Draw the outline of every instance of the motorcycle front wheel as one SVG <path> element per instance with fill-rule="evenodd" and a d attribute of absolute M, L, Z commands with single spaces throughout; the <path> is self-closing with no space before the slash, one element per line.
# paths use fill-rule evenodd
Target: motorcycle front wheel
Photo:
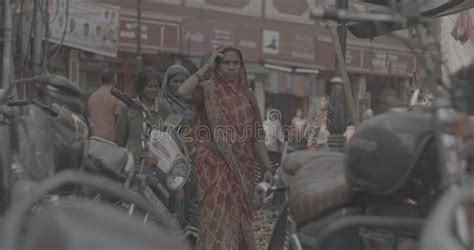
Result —
<path fill-rule="evenodd" d="M 288 227 L 288 210 L 286 206 L 285 206 L 278 217 L 278 218 L 273 229 L 273 230 L 269 243 L 267 250 L 291 250 L 289 237 L 289 233 L 287 229 Z"/>

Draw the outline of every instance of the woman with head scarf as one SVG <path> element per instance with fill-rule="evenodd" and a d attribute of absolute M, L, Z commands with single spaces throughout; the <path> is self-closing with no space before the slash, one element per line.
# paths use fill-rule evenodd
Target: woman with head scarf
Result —
<path fill-rule="evenodd" d="M 196 127 L 195 137 L 197 148 L 197 184 L 199 196 L 199 237 L 196 245 L 196 249 L 256 249 L 256 244 L 253 232 L 253 225 L 254 172 L 256 161 L 253 153 L 254 149 L 266 168 L 270 171 L 270 163 L 264 141 L 265 137 L 255 97 L 249 88 L 243 59 L 241 51 L 233 47 L 225 47 L 220 49 L 210 57 L 209 61 L 194 75 L 187 80 L 178 90 L 178 95 L 184 97 L 192 104 L 196 117 Z M 205 73 L 211 71 L 212 75 L 209 80 L 203 81 Z M 267 171 L 267 178 L 272 175 Z"/>
<path fill-rule="evenodd" d="M 190 75 L 189 71 L 181 65 L 171 65 L 167 70 L 164 76 L 164 79 L 160 97 L 161 101 L 165 105 L 167 106 L 171 113 L 180 116 L 183 120 L 185 125 L 191 125 L 192 121 L 192 111 L 191 106 L 178 97 L 177 92 L 178 89 L 181 85 Z"/>
<path fill-rule="evenodd" d="M 165 74 L 160 98 L 160 102 L 169 109 L 171 114 L 177 115 L 183 119 L 180 125 L 180 128 L 189 129 L 191 128 L 193 114 L 191 106 L 185 102 L 177 95 L 177 91 L 183 82 L 190 77 L 189 71 L 181 65 L 172 65 L 167 70 Z M 183 189 L 184 193 L 184 197 L 180 197 L 176 201 L 176 214 L 181 227 L 183 230 L 186 237 L 192 241 L 197 238 L 198 216 L 197 191 L 195 184 L 195 168 L 193 168 L 191 174 L 190 178 L 185 185 Z M 195 154 L 190 154 L 189 156 L 192 163 L 192 167 L 195 166 Z M 188 144 L 188 152 L 193 152 L 192 145 Z M 186 133 L 188 132 L 183 130 L 179 133 Z"/>

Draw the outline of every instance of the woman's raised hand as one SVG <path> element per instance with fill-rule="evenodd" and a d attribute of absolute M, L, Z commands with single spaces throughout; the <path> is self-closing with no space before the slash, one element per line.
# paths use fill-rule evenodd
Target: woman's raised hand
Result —
<path fill-rule="evenodd" d="M 217 51 L 213 51 L 211 55 L 206 63 L 207 64 L 210 66 L 214 65 L 215 62 L 217 58 L 222 57 L 223 57 L 223 54 Z"/>

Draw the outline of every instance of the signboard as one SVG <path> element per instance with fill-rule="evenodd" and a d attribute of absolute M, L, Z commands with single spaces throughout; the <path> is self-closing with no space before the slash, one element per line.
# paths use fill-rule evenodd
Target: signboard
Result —
<path fill-rule="evenodd" d="M 153 53 L 157 51 L 163 51 L 163 50 L 176 52 L 179 51 L 180 37 L 180 29 L 179 24 L 159 21 L 144 17 L 143 16 L 141 27 L 141 44 L 143 51 Z M 137 22 L 136 17 L 126 16 L 121 16 L 119 24 L 119 46 L 127 50 L 135 49 L 137 42 L 136 34 L 137 28 Z"/>
<path fill-rule="evenodd" d="M 279 53 L 280 39 L 280 33 L 275 31 L 265 30 L 263 32 L 263 38 L 262 45 L 263 53 L 272 54 L 277 54 Z"/>
<path fill-rule="evenodd" d="M 182 46 L 183 53 L 197 56 L 201 56 L 211 51 L 220 46 L 232 45 L 240 48 L 246 61 L 250 61 L 257 62 L 260 54 L 260 44 L 258 41 L 261 34 L 257 28 L 247 27 L 237 24 L 212 21 L 207 21 L 185 20 L 184 27 L 183 26 L 184 40 Z"/>
<path fill-rule="evenodd" d="M 61 43 L 67 46 L 111 57 L 116 57 L 117 53 L 117 38 L 119 14 L 120 7 L 96 3 L 77 0 L 71 0 L 67 1 L 59 0 L 48 0 L 49 11 L 50 15 L 49 26 L 49 41 L 56 43 Z"/>
<path fill-rule="evenodd" d="M 366 47 L 350 45 L 350 43 L 346 49 L 346 64 L 348 72 L 365 73 L 369 73 L 383 75 L 411 76 L 411 75 L 415 70 L 420 71 L 416 64 L 416 57 L 408 52 L 404 52 L 371 48 L 369 43 Z M 315 63 L 322 66 L 327 70 L 333 70 L 335 65 L 335 48 L 331 38 L 327 39 L 316 39 L 315 59 Z"/>
<path fill-rule="evenodd" d="M 392 75 L 411 75 L 415 68 L 415 56 L 411 55 L 407 55 L 386 51 L 377 51 L 364 51 L 363 69 L 367 69 L 371 72 Z"/>
<path fill-rule="evenodd" d="M 292 38 L 291 55 L 292 57 L 301 59 L 306 60 L 313 61 L 314 59 L 314 40 L 313 36 L 303 35 L 299 34 L 295 34 Z"/>
<path fill-rule="evenodd" d="M 348 47 L 346 50 L 346 64 L 347 68 L 361 68 L 362 64 L 363 61 L 361 60 L 363 59 L 362 50 L 355 49 L 351 48 Z"/>
<path fill-rule="evenodd" d="M 280 32 L 276 31 L 264 30 L 262 37 L 262 50 L 265 55 L 271 55 L 268 57 L 274 57 L 280 59 L 300 61 L 307 61 L 314 64 L 314 60 L 315 54 L 314 52 L 315 48 L 315 41 L 313 36 L 311 36 L 300 34 L 296 34 L 288 32 Z"/>

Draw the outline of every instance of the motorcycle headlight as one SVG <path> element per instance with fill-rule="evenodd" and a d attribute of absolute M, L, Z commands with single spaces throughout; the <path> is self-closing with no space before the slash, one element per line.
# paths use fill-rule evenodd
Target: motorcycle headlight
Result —
<path fill-rule="evenodd" d="M 166 178 L 166 182 L 168 189 L 174 191 L 182 188 L 186 182 L 188 178 L 190 173 L 190 169 L 185 159 L 180 159 L 175 162 L 172 166 Z"/>

